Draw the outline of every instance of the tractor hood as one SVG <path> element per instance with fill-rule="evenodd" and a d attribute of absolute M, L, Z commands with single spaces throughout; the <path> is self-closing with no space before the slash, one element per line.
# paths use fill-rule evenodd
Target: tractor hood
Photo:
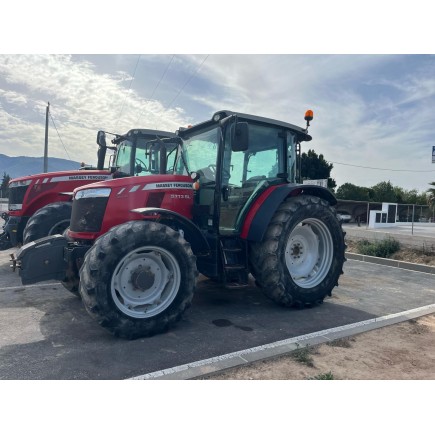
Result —
<path fill-rule="evenodd" d="M 74 170 L 72 171 L 66 171 L 43 173 L 15 178 L 9 181 L 9 187 L 13 187 L 23 185 L 27 185 L 33 183 L 37 184 L 41 183 L 41 184 L 67 181 L 82 180 L 84 181 L 89 180 L 90 183 L 96 181 L 105 180 L 113 177 L 112 176 L 109 170 Z"/>
<path fill-rule="evenodd" d="M 93 183 L 90 185 L 80 186 L 74 190 L 74 198 L 80 191 L 91 189 L 110 189 L 112 193 L 117 196 L 124 196 L 138 191 L 161 190 L 167 190 L 185 188 L 192 189 L 192 180 L 189 176 L 185 175 L 159 174 L 154 175 L 149 175 L 141 177 L 130 177 L 115 179 Z"/>

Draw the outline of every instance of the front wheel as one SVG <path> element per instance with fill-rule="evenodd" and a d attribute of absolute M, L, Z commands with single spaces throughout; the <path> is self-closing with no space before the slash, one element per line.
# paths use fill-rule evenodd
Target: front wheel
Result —
<path fill-rule="evenodd" d="M 303 195 L 298 197 L 288 198 L 276 211 L 261 243 L 252 244 L 250 252 L 250 261 L 253 269 L 253 273 L 266 295 L 281 305 L 303 307 L 322 302 L 325 297 L 331 294 L 333 288 L 338 285 L 338 278 L 343 272 L 344 255 L 345 249 L 344 234 L 334 209 L 325 201 L 317 197 Z"/>
<path fill-rule="evenodd" d="M 23 244 L 26 244 L 44 237 L 56 234 L 61 234 L 69 227 L 71 218 L 72 204 L 71 202 L 55 202 L 47 205 L 41 208 L 36 212 L 33 215 L 28 221 L 23 233 Z"/>
<path fill-rule="evenodd" d="M 186 309 L 190 306 L 194 291 L 197 273 L 195 258 L 189 245 L 179 233 L 164 225 L 158 223 L 141 221 L 133 221 L 115 227 L 99 238 L 86 255 L 80 274 L 80 294 L 88 312 L 101 325 L 117 336 L 130 339 L 152 335 L 163 332 L 179 320 Z"/>

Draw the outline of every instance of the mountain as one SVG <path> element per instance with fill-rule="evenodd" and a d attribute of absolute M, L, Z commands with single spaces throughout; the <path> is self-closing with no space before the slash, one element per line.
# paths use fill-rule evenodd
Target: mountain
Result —
<path fill-rule="evenodd" d="M 4 173 L 8 174 L 11 178 L 15 178 L 28 175 L 38 174 L 43 172 L 44 161 L 44 157 L 27 157 L 23 156 L 15 157 L 10 157 L 0 153 L 0 179 L 3 178 Z M 48 172 L 54 172 L 66 170 L 76 170 L 80 168 L 80 162 L 57 158 L 49 157 L 48 160 Z"/>

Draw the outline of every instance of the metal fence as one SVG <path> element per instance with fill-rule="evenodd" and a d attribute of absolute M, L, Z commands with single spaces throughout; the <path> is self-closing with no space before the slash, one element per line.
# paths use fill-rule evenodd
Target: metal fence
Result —
<path fill-rule="evenodd" d="M 407 222 L 405 223 L 414 222 L 420 222 L 424 223 L 431 222 L 435 222 L 435 208 L 432 208 L 427 205 L 403 204 L 399 204 L 397 211 L 397 222 Z"/>
<path fill-rule="evenodd" d="M 389 223 L 435 223 L 435 208 L 426 205 L 404 204 L 391 204 L 393 212 L 388 214 Z M 351 215 L 351 221 L 360 224 L 368 224 L 371 211 L 381 211 L 384 203 L 374 202 L 340 200 L 339 200 L 336 206 L 337 210 L 345 211 Z"/>

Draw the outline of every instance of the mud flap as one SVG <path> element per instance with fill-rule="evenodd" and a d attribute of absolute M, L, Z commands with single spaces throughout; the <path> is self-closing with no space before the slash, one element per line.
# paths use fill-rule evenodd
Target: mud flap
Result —
<path fill-rule="evenodd" d="M 65 237 L 61 235 L 52 235 L 27 244 L 18 250 L 16 254 L 12 256 L 13 269 L 17 268 L 23 285 L 31 284 L 49 280 L 56 280 L 60 281 L 64 279 L 66 275 L 67 263 L 64 258 L 64 249 L 68 243 Z"/>

